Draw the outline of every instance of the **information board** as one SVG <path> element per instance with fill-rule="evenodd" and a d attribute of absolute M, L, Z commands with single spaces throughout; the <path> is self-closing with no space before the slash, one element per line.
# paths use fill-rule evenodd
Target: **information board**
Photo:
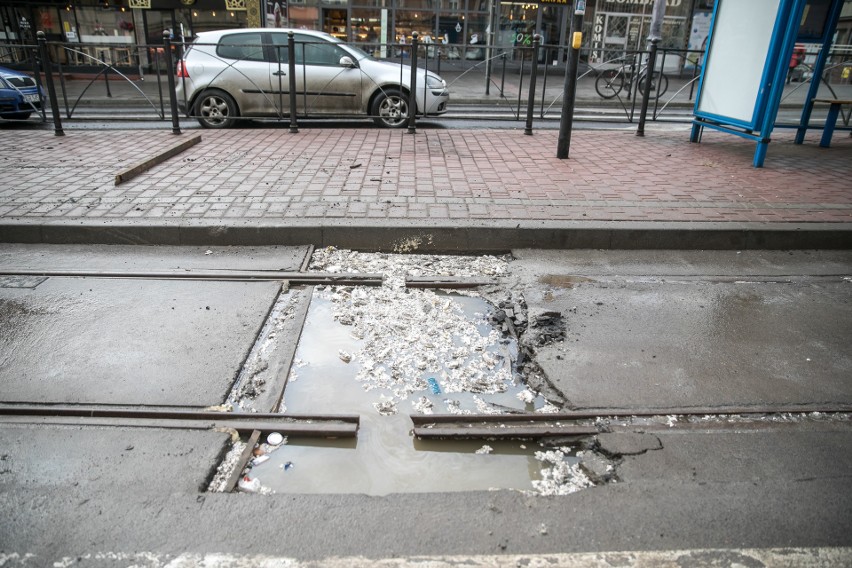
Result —
<path fill-rule="evenodd" d="M 699 98 L 696 107 L 696 115 L 724 119 L 743 127 L 754 128 L 765 100 L 767 76 L 766 68 L 775 32 L 781 0 L 717 0 L 717 4 Z"/>

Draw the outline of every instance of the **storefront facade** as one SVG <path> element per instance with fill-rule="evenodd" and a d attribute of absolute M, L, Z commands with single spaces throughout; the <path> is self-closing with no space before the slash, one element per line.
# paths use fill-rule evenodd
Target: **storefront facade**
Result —
<path fill-rule="evenodd" d="M 36 30 L 44 30 L 49 41 L 76 44 L 80 47 L 57 55 L 65 64 L 83 64 L 92 59 L 110 59 L 113 64 L 137 65 L 151 63 L 139 57 L 140 47 L 161 45 L 164 30 L 169 30 L 177 41 L 190 41 L 197 33 L 212 29 L 260 26 L 318 29 L 359 45 L 379 56 L 392 56 L 399 52 L 392 45 L 409 43 L 415 31 L 424 43 L 447 45 L 440 52 L 448 58 L 481 59 L 488 41 L 500 49 L 530 44 L 534 33 L 542 34 L 544 45 L 566 46 L 572 2 L 511 2 L 496 0 L 79 0 L 47 1 L 13 0 L 0 6 L 1 30 L 0 64 L 16 57 L 7 46 L 22 43 L 34 43 Z M 584 28 L 584 47 L 589 48 L 591 61 L 605 61 L 631 50 L 643 49 L 650 23 L 653 0 L 593 0 L 588 2 Z M 667 0 L 663 47 L 687 48 L 693 13 L 712 10 L 712 0 Z"/>

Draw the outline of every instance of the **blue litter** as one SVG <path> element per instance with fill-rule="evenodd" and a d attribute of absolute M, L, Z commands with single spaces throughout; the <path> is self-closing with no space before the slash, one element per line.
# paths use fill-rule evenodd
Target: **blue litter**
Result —
<path fill-rule="evenodd" d="M 434 377 L 427 378 L 427 382 L 433 394 L 437 394 L 436 395 L 441 393 L 441 389 L 437 381 Z"/>

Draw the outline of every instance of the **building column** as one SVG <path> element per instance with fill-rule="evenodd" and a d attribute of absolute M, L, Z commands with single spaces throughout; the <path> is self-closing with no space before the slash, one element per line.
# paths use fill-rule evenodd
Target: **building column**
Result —
<path fill-rule="evenodd" d="M 255 28 L 262 27 L 262 21 L 261 17 L 262 11 L 263 0 L 246 0 L 247 20 L 247 26 L 250 28 Z"/>

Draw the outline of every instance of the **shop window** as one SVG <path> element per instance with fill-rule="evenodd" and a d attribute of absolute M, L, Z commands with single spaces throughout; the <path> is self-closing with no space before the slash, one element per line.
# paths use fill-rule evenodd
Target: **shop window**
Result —
<path fill-rule="evenodd" d="M 506 48 L 530 46 L 532 42 L 532 37 L 536 32 L 535 27 L 537 15 L 537 6 L 529 4 L 502 4 L 500 10 L 500 24 L 495 40 L 495 45 Z"/>
<path fill-rule="evenodd" d="M 396 41 L 399 43 L 409 43 L 412 37 L 412 33 L 416 31 L 420 40 L 429 43 L 433 41 L 435 18 L 435 12 L 426 12 L 411 10 L 397 10 L 396 15 Z"/>
<path fill-rule="evenodd" d="M 83 6 L 75 8 L 82 41 L 92 43 L 133 43 L 133 33 L 128 24 L 133 21 L 131 15 L 118 9 L 105 9 L 94 7 Z"/>
<path fill-rule="evenodd" d="M 284 28 L 289 27 L 287 12 L 287 3 L 283 0 L 273 2 L 271 1 L 266 2 L 266 27 L 277 28 Z"/>
<path fill-rule="evenodd" d="M 212 10 L 192 10 L 192 31 L 197 34 L 201 32 L 234 28 L 247 27 L 247 11 L 231 11 L 224 9 L 214 9 Z"/>
<path fill-rule="evenodd" d="M 434 10 L 440 2 L 435 0 L 397 0 L 394 4 L 397 8 L 427 10 L 435 11 Z"/>
<path fill-rule="evenodd" d="M 485 60 L 487 42 L 486 31 L 488 24 L 487 14 L 479 14 L 471 13 L 466 20 L 467 25 L 466 32 L 466 45 L 463 56 L 466 60 Z"/>
<path fill-rule="evenodd" d="M 380 44 L 389 42 L 382 34 L 381 10 L 375 9 L 370 9 L 354 8 L 351 13 L 350 30 L 353 42 L 361 44 L 365 47 L 368 52 L 375 52 L 378 48 Z M 390 15 L 388 13 L 387 18 L 389 24 Z"/>
<path fill-rule="evenodd" d="M 439 15 L 439 26 L 436 41 L 445 44 L 456 45 L 464 43 L 464 15 L 459 11 L 442 11 Z"/>
<path fill-rule="evenodd" d="M 347 34 L 347 11 L 339 9 L 323 9 L 323 31 L 335 37 L 344 41 L 348 39 Z"/>
<path fill-rule="evenodd" d="M 56 7 L 38 7 L 36 10 L 36 16 L 37 20 L 36 25 L 37 30 L 43 31 L 48 35 L 59 35 L 61 32 L 61 26 Z"/>
<path fill-rule="evenodd" d="M 288 3 L 288 17 L 290 26 L 294 28 L 303 29 L 319 29 L 319 8 L 312 6 L 301 6 Z"/>

